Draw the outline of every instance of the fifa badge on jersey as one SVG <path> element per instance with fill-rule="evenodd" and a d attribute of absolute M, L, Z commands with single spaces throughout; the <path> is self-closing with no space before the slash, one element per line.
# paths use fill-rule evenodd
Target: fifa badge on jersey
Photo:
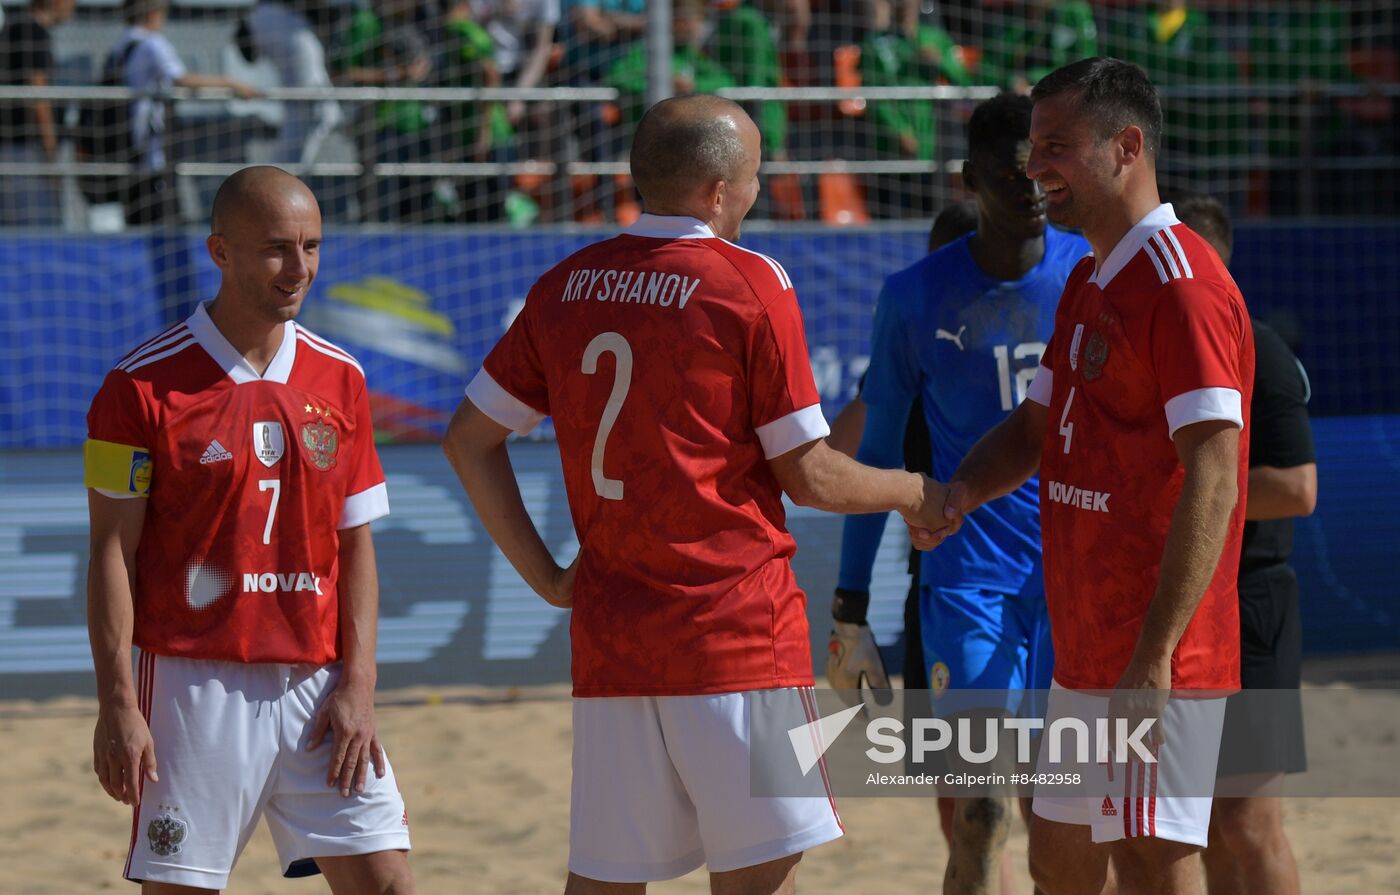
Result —
<path fill-rule="evenodd" d="M 1101 332 L 1095 331 L 1089 338 L 1085 346 L 1085 366 L 1084 377 L 1086 381 L 1094 381 L 1102 375 L 1103 368 L 1108 358 L 1109 350 L 1108 342 Z"/>
<path fill-rule="evenodd" d="M 150 849 L 156 855 L 164 857 L 179 854 L 187 834 L 187 826 L 185 822 L 168 813 L 157 816 L 149 822 L 146 833 Z"/>
<path fill-rule="evenodd" d="M 1071 371 L 1076 371 L 1078 366 L 1079 351 L 1084 329 L 1083 323 L 1076 325 L 1072 338 L 1069 350 L 1069 362 Z"/>
<path fill-rule="evenodd" d="M 929 676 L 930 686 L 934 698 L 942 696 L 949 686 L 951 676 L 949 668 L 945 663 L 938 661 L 931 667 Z"/>
<path fill-rule="evenodd" d="M 321 419 L 301 426 L 301 443 L 314 466 L 323 471 L 330 469 L 336 465 L 336 454 L 338 447 L 338 432 L 332 425 Z"/>
<path fill-rule="evenodd" d="M 260 421 L 253 423 L 253 444 L 255 456 L 265 467 L 273 467 L 283 456 L 285 449 L 284 433 L 280 422 L 274 421 Z"/>

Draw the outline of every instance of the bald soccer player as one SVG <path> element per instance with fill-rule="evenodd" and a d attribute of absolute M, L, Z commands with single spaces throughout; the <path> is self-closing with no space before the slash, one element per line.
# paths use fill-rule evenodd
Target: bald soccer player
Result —
<path fill-rule="evenodd" d="M 790 568 L 795 542 L 784 526 L 783 492 L 802 505 L 840 512 L 900 511 L 907 522 L 943 524 L 944 487 L 917 473 L 869 468 L 829 448 L 793 284 L 779 262 L 733 243 L 758 192 L 760 133 L 738 104 L 704 95 L 665 100 L 646 113 L 635 134 L 630 167 L 647 212 L 623 234 L 580 250 L 540 277 L 506 335 L 487 357 L 449 428 L 445 448 L 486 528 L 527 583 L 549 604 L 571 608 L 574 717 L 571 845 L 566 893 L 633 893 L 706 864 L 714 893 L 792 893 L 801 852 L 842 835 L 834 801 L 819 783 L 812 797 L 752 797 L 750 717 L 794 706 L 815 712 L 806 602 Z M 525 511 L 504 442 L 511 432 L 526 432 L 552 415 L 580 552 L 566 569 L 557 565 Z M 776 752 L 753 761 L 793 761 L 785 737 Z"/>
<path fill-rule="evenodd" d="M 259 818 L 265 815 L 287 877 L 322 873 L 336 893 L 412 893 L 406 809 L 377 736 L 373 706 L 378 586 L 369 522 L 389 512 L 384 477 L 374 446 L 364 372 L 349 354 L 294 323 L 320 261 L 321 217 L 315 197 L 300 181 L 275 167 L 253 167 L 229 176 L 215 197 L 208 251 L 223 275 L 217 295 L 189 318 L 130 351 L 108 374 L 89 411 L 85 461 L 92 538 L 87 610 L 100 707 L 94 738 L 94 769 L 106 793 L 133 808 L 132 835 L 124 875 L 150 894 L 221 890 Z"/>

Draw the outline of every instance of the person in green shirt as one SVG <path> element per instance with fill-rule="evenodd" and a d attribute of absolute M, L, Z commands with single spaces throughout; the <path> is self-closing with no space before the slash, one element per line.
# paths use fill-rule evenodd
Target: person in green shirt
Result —
<path fill-rule="evenodd" d="M 1030 0 L 1008 7 L 994 34 L 986 34 L 982 59 L 978 73 L 978 81 L 1024 94 L 1047 73 L 1071 62 L 1098 55 L 1098 29 L 1090 3 L 1080 0 Z"/>
<path fill-rule="evenodd" d="M 1105 44 L 1109 55 L 1141 65 L 1158 87 L 1238 84 L 1241 76 L 1234 61 L 1217 43 L 1210 17 L 1202 10 L 1189 6 L 1186 0 L 1170 0 L 1146 5 L 1146 9 L 1116 11 L 1108 19 Z M 1163 98 L 1164 132 L 1171 135 L 1163 154 L 1171 158 L 1240 156 L 1247 150 L 1247 102 L 1241 97 L 1211 98 Z M 1228 170 L 1216 168 L 1210 172 L 1191 170 L 1192 174 L 1217 176 L 1243 181 L 1244 169 Z M 1216 196 L 1240 191 L 1227 183 L 1203 184 Z"/>
<path fill-rule="evenodd" d="M 862 42 L 859 68 L 863 87 L 929 86 L 944 82 L 966 85 L 970 79 L 952 49 L 952 41 L 930 26 L 918 27 L 917 15 L 912 23 L 905 17 L 897 28 L 892 0 L 868 0 L 869 30 Z M 876 100 L 866 106 L 867 136 L 873 155 L 881 159 L 934 161 L 937 130 L 934 102 L 926 100 Z M 926 174 L 876 175 L 869 180 L 875 214 L 889 215 L 902 211 L 925 217 L 932 217 L 932 181 Z"/>
<path fill-rule="evenodd" d="M 415 10 L 413 0 L 376 0 L 372 6 L 357 8 L 333 56 L 332 67 L 339 82 L 356 86 L 410 86 L 424 83 L 431 71 L 431 60 L 426 41 L 413 22 Z M 424 103 L 418 101 L 392 100 L 375 103 L 372 112 L 360 114 L 357 129 L 359 154 L 366 167 L 379 162 L 414 162 L 426 160 L 431 150 L 428 132 L 429 119 Z M 361 204 L 366 221 L 421 220 L 429 209 L 432 184 L 427 178 L 376 177 L 370 172 L 361 182 Z"/>
<path fill-rule="evenodd" d="M 474 19 L 470 0 L 445 0 L 432 83 L 438 87 L 492 88 L 501 86 L 501 75 L 495 60 L 495 41 L 485 27 Z M 443 104 L 432 127 L 435 156 L 446 163 L 509 161 L 514 133 L 501 102 L 462 102 Z M 465 184 L 446 178 L 434 182 L 435 217 L 455 221 L 484 222 L 499 219 L 508 182 L 502 175 L 469 179 Z"/>
<path fill-rule="evenodd" d="M 974 82 L 961 57 L 954 39 L 944 28 L 926 21 L 921 15 L 921 3 L 917 0 L 900 0 L 899 23 L 900 30 L 912 45 L 921 65 L 936 73 L 939 81 L 958 86 L 971 86 Z"/>
<path fill-rule="evenodd" d="M 707 54 L 727 71 L 736 86 L 775 88 L 780 87 L 781 77 L 778 49 L 769 20 L 759 10 L 739 0 L 718 0 L 711 34 L 706 46 Z M 769 159 L 786 157 L 787 112 L 783 103 L 775 101 L 765 101 L 757 104 L 744 104 L 762 132 L 764 157 Z"/>
<path fill-rule="evenodd" d="M 672 12 L 673 42 L 672 66 L 674 95 L 706 94 L 737 85 L 727 70 L 702 49 L 706 28 L 706 3 L 702 0 L 676 0 Z M 648 80 L 648 58 L 645 40 L 637 40 L 609 71 L 606 83 L 618 90 L 622 126 L 629 133 L 639 120 L 644 109 Z M 625 145 L 624 134 L 618 134 L 618 146 Z"/>

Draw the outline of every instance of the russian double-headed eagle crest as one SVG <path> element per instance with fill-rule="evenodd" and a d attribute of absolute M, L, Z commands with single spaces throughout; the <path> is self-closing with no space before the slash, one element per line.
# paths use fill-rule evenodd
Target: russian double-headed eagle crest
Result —
<path fill-rule="evenodd" d="M 301 444 L 308 454 L 313 465 L 324 472 L 337 464 L 336 454 L 339 444 L 339 435 L 334 426 L 321 418 L 301 426 Z"/>
<path fill-rule="evenodd" d="M 187 823 L 167 813 L 156 816 L 149 822 L 146 833 L 150 849 L 156 855 L 164 857 L 179 854 L 187 834 Z"/>

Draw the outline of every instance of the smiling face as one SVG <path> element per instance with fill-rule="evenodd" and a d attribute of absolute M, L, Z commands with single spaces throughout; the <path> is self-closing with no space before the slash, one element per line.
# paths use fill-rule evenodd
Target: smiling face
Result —
<path fill-rule="evenodd" d="M 1117 192 L 1115 179 L 1120 167 L 1115 160 L 1116 138 L 1103 138 L 1096 123 L 1081 113 L 1080 97 L 1074 93 L 1062 93 L 1036 101 L 1032 115 L 1031 146 L 1026 171 L 1046 193 L 1049 220 L 1062 227 L 1085 230 L 1091 229 L 1098 210 L 1113 200 Z"/>
<path fill-rule="evenodd" d="M 314 198 L 306 188 L 292 180 L 293 186 L 267 189 L 248 199 L 237 214 L 230 214 L 218 233 L 209 236 L 209 251 L 224 276 L 220 294 L 230 298 L 241 314 L 267 324 L 278 324 L 295 318 L 318 270 L 322 235 L 320 210 Z"/>
<path fill-rule="evenodd" d="M 1040 185 L 1026 175 L 1026 166 L 1031 149 L 1030 141 L 1003 140 L 991 150 L 970 159 L 964 174 L 967 185 L 976 195 L 982 227 L 989 226 L 1016 240 L 1032 239 L 1043 235 L 1046 225 L 1047 202 L 1045 194 Z"/>

